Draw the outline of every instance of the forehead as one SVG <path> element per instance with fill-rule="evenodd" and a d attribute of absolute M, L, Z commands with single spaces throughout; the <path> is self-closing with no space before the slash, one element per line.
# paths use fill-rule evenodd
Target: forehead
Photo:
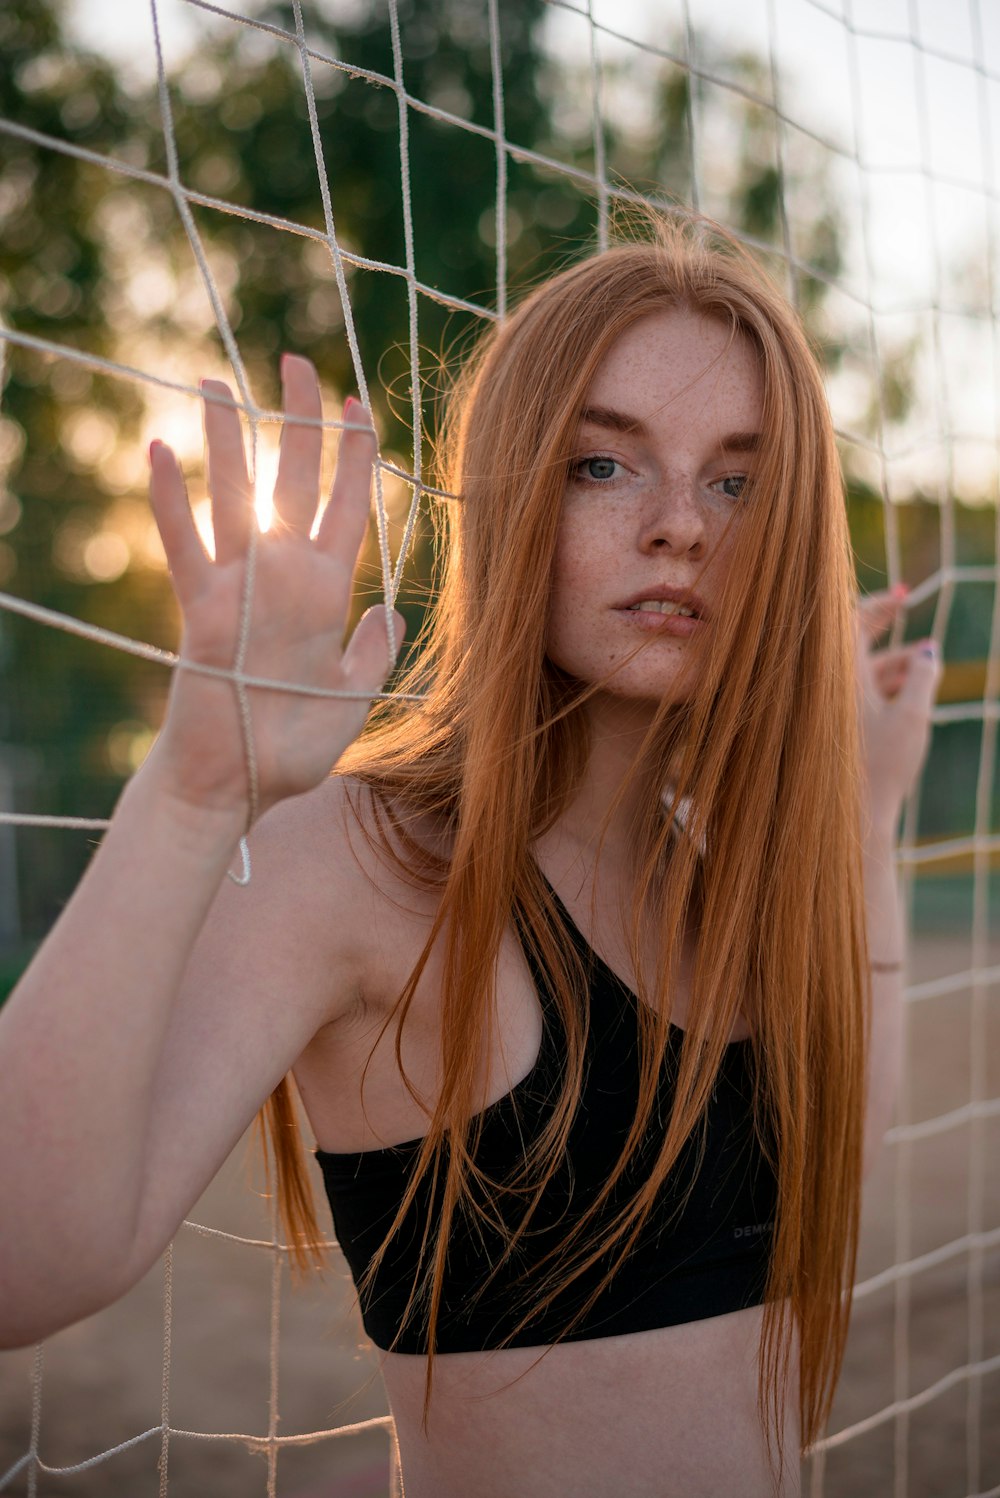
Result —
<path fill-rule="evenodd" d="M 758 358 L 749 339 L 717 320 L 686 309 L 673 308 L 645 316 L 628 328 L 606 351 L 585 399 L 584 406 L 610 406 L 644 419 L 657 414 L 689 421 L 701 413 L 753 431 L 762 421 L 763 388 Z"/>

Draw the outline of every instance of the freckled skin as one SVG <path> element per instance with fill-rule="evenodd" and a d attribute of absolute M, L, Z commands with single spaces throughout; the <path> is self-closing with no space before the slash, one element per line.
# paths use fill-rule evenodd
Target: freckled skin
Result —
<path fill-rule="evenodd" d="M 612 675 L 598 707 L 605 722 L 616 701 L 632 722 L 639 704 L 683 697 L 688 669 L 709 620 L 685 638 L 663 632 L 653 617 L 624 613 L 621 606 L 651 587 L 694 588 L 709 612 L 724 576 L 730 537 L 723 536 L 727 524 L 739 519 L 738 477 L 750 471 L 753 455 L 724 442 L 732 434 L 762 431 L 762 387 L 751 344 L 720 323 L 685 310 L 672 309 L 638 320 L 609 350 L 588 393 L 584 407 L 610 409 L 641 420 L 645 436 L 585 422 L 579 430 L 574 468 L 568 480 L 554 562 L 548 629 L 549 659 L 582 682 L 592 683 Z M 642 642 L 646 648 L 614 670 Z"/>

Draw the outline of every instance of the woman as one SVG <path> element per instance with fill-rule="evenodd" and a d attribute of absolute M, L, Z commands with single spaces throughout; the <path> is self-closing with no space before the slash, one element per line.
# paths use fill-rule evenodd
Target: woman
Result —
<path fill-rule="evenodd" d="M 409 686 L 425 696 L 384 709 L 362 739 L 363 702 L 251 688 L 253 787 L 236 694 L 224 679 L 178 670 L 158 743 L 126 791 L 94 864 L 0 1020 L 7 1081 L 0 1102 L 6 1216 L 19 1230 L 0 1247 L 4 1345 L 26 1344 L 111 1301 L 148 1269 L 268 1095 L 283 1213 L 303 1256 L 318 1234 L 284 1080 L 293 1067 L 370 1333 L 381 1348 L 408 1496 L 794 1494 L 797 1451 L 823 1427 L 843 1351 L 864 1159 L 889 1121 L 898 1059 L 901 941 L 892 872 L 893 828 L 924 753 L 938 665 L 928 645 L 869 654 L 901 602 L 886 594 L 853 615 L 853 582 L 832 430 L 817 370 L 791 310 L 737 247 L 705 224 L 668 221 L 653 244 L 620 244 L 539 288 L 481 350 L 454 395 L 445 448 L 449 546 L 439 607 Z M 362 409 L 349 405 L 334 491 L 313 542 L 321 442 L 319 386 L 307 362 L 288 357 L 275 528 L 257 544 L 247 674 L 374 695 L 390 667 L 382 612 L 372 610 L 340 653 L 353 562 L 366 524 L 373 444 Z M 226 387 L 206 381 L 205 421 L 217 560 L 201 551 L 173 454 L 154 443 L 151 497 L 185 620 L 184 660 L 226 669 L 234 659 L 252 511 L 240 430 Z M 254 802 L 253 877 L 245 889 L 226 879 Z M 859 699 L 867 773 L 859 770 Z"/>

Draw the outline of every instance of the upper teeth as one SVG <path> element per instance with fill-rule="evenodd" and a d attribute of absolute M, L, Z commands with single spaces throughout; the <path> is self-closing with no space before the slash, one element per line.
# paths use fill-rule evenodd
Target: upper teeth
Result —
<path fill-rule="evenodd" d="M 686 617 L 693 617 L 695 612 L 692 608 L 666 600 L 645 600 L 630 606 L 630 611 L 658 612 L 662 614 L 679 615 Z"/>

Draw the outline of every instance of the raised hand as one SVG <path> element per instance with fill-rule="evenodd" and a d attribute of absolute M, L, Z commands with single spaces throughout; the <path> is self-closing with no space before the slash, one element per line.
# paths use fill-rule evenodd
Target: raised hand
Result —
<path fill-rule="evenodd" d="M 362 728 L 370 705 L 367 695 L 379 692 L 391 667 L 382 608 L 368 611 L 345 648 L 343 642 L 353 574 L 368 517 L 375 434 L 369 429 L 344 432 L 332 492 L 314 540 L 309 537 L 318 507 L 322 442 L 320 389 L 311 363 L 287 354 L 281 363 L 285 418 L 274 498 L 275 524 L 257 539 L 252 607 L 244 671 L 247 676 L 367 694 L 364 700 L 313 697 L 285 691 L 248 687 L 260 809 L 317 785 Z M 151 501 L 184 621 L 181 660 L 231 670 L 236 656 L 247 555 L 255 520 L 239 417 L 226 384 L 205 380 L 205 441 L 216 555 L 212 561 L 198 536 L 177 459 L 162 442 L 151 446 Z M 169 793 L 197 809 L 248 815 L 251 790 L 234 684 L 182 668 L 176 671 L 163 729 L 151 756 Z M 368 426 L 371 417 L 358 402 L 348 402 L 344 419 Z M 402 639 L 403 621 L 396 615 L 396 641 Z"/>
<path fill-rule="evenodd" d="M 856 658 L 868 808 L 873 823 L 890 833 L 894 828 L 903 802 L 913 788 L 927 752 L 930 736 L 931 714 L 941 672 L 940 654 L 929 640 L 877 652 L 874 647 L 905 606 L 905 588 L 871 594 L 860 601 L 857 609 L 858 638 Z"/>

